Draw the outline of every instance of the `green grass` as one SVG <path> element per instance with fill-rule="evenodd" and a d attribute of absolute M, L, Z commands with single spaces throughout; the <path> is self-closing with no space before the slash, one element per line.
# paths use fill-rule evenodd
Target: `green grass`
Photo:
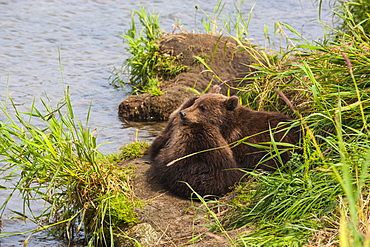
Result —
<path fill-rule="evenodd" d="M 365 33 L 368 15 L 366 11 L 355 12 L 366 5 L 361 5 L 343 3 L 336 12 L 348 29 L 331 29 L 331 36 L 321 42 L 308 41 L 287 24 L 277 23 L 281 28 L 280 34 L 288 38 L 289 31 L 302 39 L 289 40 L 290 45 L 287 49 L 273 52 L 270 62 L 250 65 L 258 70 L 249 76 L 255 81 L 240 88 L 243 103 L 254 109 L 284 112 L 299 120 L 303 127 L 304 133 L 302 147 L 303 155 L 297 155 L 282 169 L 272 174 L 256 172 L 247 174 L 254 179 L 240 186 L 238 196 L 228 203 L 230 208 L 228 214 L 222 219 L 215 220 L 210 230 L 224 234 L 226 229 L 248 227 L 246 232 L 229 241 L 231 245 L 252 246 L 303 246 L 308 244 L 320 246 L 330 243 L 342 246 L 370 246 L 369 214 L 370 210 L 368 194 L 370 182 L 369 169 L 370 147 L 369 129 L 370 103 L 369 87 L 370 49 L 370 39 Z M 223 26 L 219 26 L 219 30 L 225 30 Z M 221 203 L 220 208 L 225 207 L 225 203 Z M 209 202 L 209 209 L 214 202 Z"/>
<path fill-rule="evenodd" d="M 13 115 L 3 101 L 0 109 L 6 117 L 0 126 L 0 146 L 2 161 L 8 164 L 3 170 L 15 176 L 10 179 L 17 182 L 14 188 L 3 188 L 11 191 L 7 200 L 0 205 L 0 210 L 4 211 L 11 197 L 19 191 L 23 200 L 23 211 L 12 211 L 22 218 L 36 223 L 40 227 L 25 233 L 1 233 L 0 238 L 20 234 L 30 234 L 29 239 L 33 233 L 47 229 L 71 242 L 81 229 L 84 233 L 88 246 L 105 245 L 114 241 L 115 228 L 129 226 L 137 223 L 138 219 L 134 208 L 143 205 L 134 195 L 129 181 L 133 174 L 133 167 L 118 169 L 111 159 L 103 155 L 98 151 L 94 131 L 90 130 L 88 121 L 90 113 L 89 108 L 85 123 L 78 120 L 74 114 L 72 106 L 67 89 L 64 99 L 55 106 L 50 106 L 47 100 L 41 99 L 42 109 L 36 108 L 36 102 L 32 103 L 28 112 L 20 112 L 17 108 L 15 103 L 10 99 Z M 34 200 L 44 200 L 46 206 L 40 214 L 36 215 L 31 208 Z"/>
<path fill-rule="evenodd" d="M 336 14 L 341 20 L 338 26 L 338 29 L 343 31 L 349 34 L 353 34 L 352 30 L 356 29 L 357 33 L 355 34 L 362 36 L 366 39 L 366 37 L 370 31 L 370 3 L 366 0 L 354 0 L 350 1 L 335 3 L 334 8 Z"/>
<path fill-rule="evenodd" d="M 167 54 L 161 54 L 159 51 L 159 47 L 158 43 L 160 38 L 166 34 L 162 30 L 161 32 L 158 15 L 152 12 L 148 12 L 146 8 L 140 7 L 141 9 L 132 11 L 131 28 L 122 36 L 128 47 L 125 49 L 131 54 L 130 58 L 126 59 L 121 70 L 116 70 L 116 74 L 110 83 L 119 87 L 129 85 L 132 89 L 133 93 L 142 93 L 149 92 L 153 95 L 161 95 L 162 93 L 159 86 L 162 81 L 173 77 L 180 73 L 188 70 L 189 68 L 180 63 L 181 56 L 170 56 Z M 124 79 L 123 72 L 129 72 L 129 80 Z M 137 21 L 139 21 L 140 25 L 138 28 Z"/>
<path fill-rule="evenodd" d="M 254 179 L 240 186 L 238 196 L 230 202 L 219 204 L 220 208 L 228 205 L 229 211 L 223 219 L 214 214 L 218 202 L 202 201 L 210 217 L 210 230 L 225 236 L 230 246 L 285 246 L 322 245 L 330 243 L 343 246 L 369 246 L 370 241 L 368 225 L 370 212 L 368 196 L 370 180 L 368 172 L 370 149 L 369 126 L 370 107 L 369 86 L 370 52 L 368 32 L 368 5 L 362 1 L 355 1 L 351 3 L 337 3 L 334 11 L 342 24 L 338 30 L 329 26 L 331 34 L 321 42 L 309 41 L 286 23 L 275 23 L 275 34 L 280 35 L 280 40 L 286 40 L 287 48 L 280 47 L 278 51 L 261 52 L 264 61 L 259 64 L 249 65 L 257 71 L 247 75 L 254 82 L 239 87 L 243 104 L 257 110 L 266 110 L 283 112 L 297 119 L 303 128 L 302 155 L 297 155 L 282 169 L 272 174 L 256 172 L 247 174 Z M 246 13 L 242 13 L 241 8 L 243 1 L 235 2 L 233 14 L 225 13 L 225 2 L 218 1 L 212 13 L 208 14 L 199 6 L 195 7 L 206 16 L 201 20 L 206 33 L 223 33 L 232 37 L 241 45 L 248 39 L 248 27 L 253 8 L 245 19 Z M 247 227 L 248 231 L 233 239 L 228 236 L 227 229 Z M 196 57 L 197 61 L 205 65 L 208 71 L 213 71 L 204 58 Z M 270 39 L 265 28 L 265 35 L 271 45 Z M 201 236 L 197 236 L 189 242 L 195 242 Z M 290 33 L 299 38 L 289 39 Z M 220 16 L 226 16 L 226 20 L 222 20 Z"/>
<path fill-rule="evenodd" d="M 249 12 L 247 18 L 242 10 L 243 5 L 245 5 L 245 0 L 241 0 L 233 1 L 233 7 L 230 14 L 230 11 L 225 10 L 226 2 L 222 0 L 218 0 L 211 14 L 209 14 L 202 9 L 199 5 L 195 6 L 196 10 L 198 10 L 205 16 L 200 20 L 203 25 L 204 32 L 210 34 L 214 34 L 225 33 L 238 39 L 241 40 L 249 38 L 249 26 L 254 8 L 256 4 L 253 5 Z"/>
<path fill-rule="evenodd" d="M 277 51 L 270 51 L 263 63 L 250 65 L 258 71 L 249 74 L 253 82 L 239 88 L 243 103 L 256 110 L 267 110 L 283 112 L 297 119 L 303 128 L 302 155 L 294 154 L 292 160 L 281 169 L 271 174 L 256 171 L 247 173 L 249 180 L 238 185 L 236 197 L 225 201 L 209 201 L 199 198 L 204 207 L 198 209 L 208 214 L 209 229 L 215 233 L 223 236 L 230 246 L 323 246 L 330 244 L 337 246 L 370 246 L 370 208 L 369 204 L 370 180 L 369 172 L 370 154 L 369 122 L 370 110 L 370 58 L 370 39 L 368 35 L 368 12 L 366 2 L 354 1 L 337 5 L 336 14 L 344 25 L 340 29 L 331 28 L 331 35 L 321 42 L 308 41 L 287 24 L 279 23 L 275 25 L 283 37 L 288 39 L 290 45 Z M 137 218 L 133 209 L 142 205 L 132 193 L 129 180 L 132 175 L 132 166 L 120 171 L 112 163 L 125 158 L 139 157 L 145 151 L 147 144 L 137 143 L 124 147 L 121 153 L 106 157 L 98 152 L 94 133 L 88 127 L 88 117 L 83 125 L 74 115 L 67 91 L 65 99 L 52 108 L 42 100 L 43 110 L 37 109 L 34 102 L 27 113 L 19 112 L 14 103 L 15 119 L 9 115 L 5 104 L 1 108 L 7 119 L 0 126 L 0 148 L 7 171 L 20 174 L 19 180 L 8 199 L 18 190 L 24 199 L 24 211 L 15 213 L 34 222 L 41 222 L 42 227 L 31 232 L 53 229 L 71 239 L 76 231 L 83 229 L 89 237 L 89 246 L 98 244 L 107 245 L 113 241 L 116 226 L 136 224 Z M 176 66 L 175 60 L 156 71 L 150 69 L 163 62 L 156 42 L 163 35 L 159 31 L 158 16 L 141 9 L 134 12 L 144 29 L 138 32 L 133 16 L 132 27 L 124 37 L 129 43 L 129 52 L 135 56 L 126 62 L 133 75 L 132 80 L 134 90 L 153 92 L 159 95 L 158 85 L 165 75 L 171 76 L 172 66 Z M 218 19 L 225 6 L 220 0 L 216 6 L 212 17 L 206 13 L 202 22 L 206 31 L 214 33 L 220 31 L 231 36 L 242 45 L 247 36 L 250 17 L 243 19 L 244 13 L 238 10 L 226 15 L 226 21 Z M 30 206 L 35 199 L 45 200 L 49 205 L 41 215 L 34 215 Z M 228 233 L 228 229 L 247 229 L 233 239 Z M 214 212 L 227 208 L 227 212 L 223 217 Z M 289 40 L 290 32 L 302 39 Z M 36 119 L 43 124 L 33 125 L 31 119 Z M 199 62 L 207 65 L 205 59 L 197 58 Z M 189 243 L 196 242 L 201 236 L 196 236 Z M 0 238 L 13 234 L 1 233 Z M 0 208 L 5 210 L 8 200 Z M 144 83 L 143 78 L 153 80 Z M 185 68 L 180 68 L 175 74 L 181 72 Z M 235 3 L 236 9 L 241 8 Z"/>
<path fill-rule="evenodd" d="M 150 145 L 150 143 L 139 141 L 137 141 L 132 143 L 126 144 L 120 148 L 120 152 L 117 154 L 113 154 L 108 156 L 111 160 L 113 162 L 118 162 L 122 160 L 128 160 L 137 158 L 141 157 L 146 154 Z"/>

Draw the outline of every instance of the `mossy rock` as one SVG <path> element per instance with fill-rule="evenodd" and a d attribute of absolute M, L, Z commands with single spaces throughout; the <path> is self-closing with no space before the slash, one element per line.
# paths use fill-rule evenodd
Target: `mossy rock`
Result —
<path fill-rule="evenodd" d="M 156 231 L 150 224 L 146 223 L 142 223 L 137 225 L 136 225 L 127 231 L 126 231 L 125 235 L 128 237 L 117 240 L 116 240 L 115 244 L 118 246 L 127 247 L 132 247 L 139 246 L 134 243 L 138 244 L 143 247 L 150 247 L 154 245 L 159 241 L 160 237 L 160 236 Z"/>
<path fill-rule="evenodd" d="M 236 87 L 245 85 L 250 82 L 244 77 L 254 70 L 247 65 L 254 64 L 260 64 L 262 60 L 257 48 L 248 43 L 242 45 L 232 38 L 218 35 L 181 33 L 179 34 L 168 34 L 159 41 L 159 52 L 163 55 L 171 57 L 177 57 L 179 62 L 183 65 L 189 67 L 189 70 L 181 73 L 175 77 L 161 83 L 159 87 L 163 94 L 154 96 L 149 93 L 137 95 L 132 95 L 125 99 L 119 106 L 119 116 L 122 120 L 139 121 L 150 121 L 167 120 L 171 112 L 181 105 L 185 99 L 193 96 L 195 94 L 187 88 L 193 88 L 202 93 L 211 84 L 219 84 L 225 81 L 232 87 Z M 213 71 L 222 81 L 217 80 L 212 72 L 206 71 L 208 69 L 194 56 L 202 57 Z M 225 94 L 228 87 L 224 84 L 222 89 Z M 232 90 L 231 94 L 237 92 Z"/>

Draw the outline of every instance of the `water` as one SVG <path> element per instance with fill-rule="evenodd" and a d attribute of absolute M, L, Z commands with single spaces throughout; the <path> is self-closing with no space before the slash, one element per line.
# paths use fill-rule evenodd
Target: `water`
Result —
<path fill-rule="evenodd" d="M 204 16 L 200 11 L 195 10 L 194 6 L 198 5 L 207 12 L 211 12 L 217 1 L 208 0 L 198 1 L 191 0 L 187 1 L 177 0 L 170 1 L 156 0 L 141 1 L 125 0 L 94 1 L 90 0 L 36 0 L 30 1 L 0 0 L 0 99 L 5 100 L 7 90 L 20 109 L 27 109 L 34 98 L 48 96 L 54 104 L 63 98 L 64 90 L 69 85 L 75 114 L 81 119 L 85 118 L 88 107 L 92 102 L 92 111 L 90 122 L 99 132 L 98 139 L 99 143 L 113 142 L 101 147 L 101 151 L 105 153 L 117 151 L 120 146 L 135 139 L 136 131 L 140 140 L 151 141 L 158 132 L 157 124 L 127 123 L 120 122 L 117 116 L 118 105 L 128 94 L 128 90 L 117 90 L 108 84 L 108 78 L 112 75 L 113 67 L 119 67 L 128 55 L 118 34 L 123 34 L 129 27 L 132 9 L 142 6 L 159 13 L 162 29 L 172 32 L 172 24 L 179 22 L 187 24 L 183 28 L 189 31 L 203 29 L 199 21 Z M 242 9 L 247 13 L 256 1 L 249 31 L 254 43 L 264 44 L 263 25 L 268 24 L 271 33 L 273 29 L 273 23 L 278 21 L 286 22 L 310 39 L 320 39 L 324 32 L 316 20 L 318 15 L 316 8 L 310 1 L 288 0 L 261 0 L 253 1 L 245 0 Z M 7 210 L 2 222 L 2 232 L 22 232 L 33 229 L 35 225 L 18 220 L 14 214 Z M 43 232 L 31 237 L 28 246 L 63 246 L 63 243 L 52 239 Z M 0 239 L 0 246 L 22 246 L 27 235 Z M 21 199 L 14 196 L 9 204 L 8 209 L 20 210 Z M 328 7 L 326 2 L 323 9 L 324 22 L 329 22 Z M 41 212 L 43 202 L 33 202 L 35 213 Z M 7 198 L 8 191 L 0 190 L 0 204 Z M 225 9 L 232 9 L 233 3 L 229 0 Z M 5 119 L 0 114 L 0 120 Z"/>

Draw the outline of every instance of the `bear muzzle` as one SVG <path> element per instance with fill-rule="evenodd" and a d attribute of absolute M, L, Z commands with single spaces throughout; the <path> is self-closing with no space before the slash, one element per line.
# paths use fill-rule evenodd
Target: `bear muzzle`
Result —
<path fill-rule="evenodd" d="M 180 118 L 183 120 L 187 119 L 186 118 L 186 113 L 184 111 L 180 111 Z"/>
<path fill-rule="evenodd" d="M 199 121 L 195 118 L 194 117 L 191 111 L 190 114 L 187 114 L 185 110 L 183 110 L 179 112 L 180 118 L 183 125 L 185 125 L 199 123 Z"/>

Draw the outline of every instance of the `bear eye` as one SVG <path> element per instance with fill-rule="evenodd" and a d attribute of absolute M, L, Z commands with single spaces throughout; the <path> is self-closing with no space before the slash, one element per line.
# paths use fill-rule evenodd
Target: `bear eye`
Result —
<path fill-rule="evenodd" d="M 205 111 L 206 109 L 206 107 L 204 106 L 200 106 L 198 107 L 200 111 Z"/>

